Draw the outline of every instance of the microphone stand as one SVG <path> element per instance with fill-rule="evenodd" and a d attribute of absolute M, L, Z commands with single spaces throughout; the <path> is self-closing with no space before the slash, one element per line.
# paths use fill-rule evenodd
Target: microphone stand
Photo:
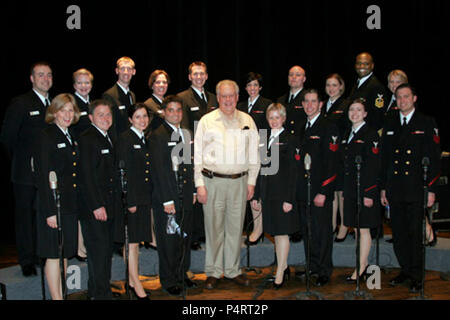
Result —
<path fill-rule="evenodd" d="M 67 291 L 66 288 L 65 270 L 64 266 L 63 247 L 63 236 L 61 218 L 60 194 L 57 188 L 57 180 L 56 175 L 53 170 L 50 173 L 50 178 L 51 188 L 56 207 L 57 211 L 57 215 L 56 216 L 57 220 L 58 238 L 58 254 L 60 265 L 60 278 L 62 290 L 62 296 L 63 300 L 66 300 Z"/>
<path fill-rule="evenodd" d="M 415 297 L 411 298 L 411 300 L 429 300 L 429 298 L 424 296 L 424 289 L 426 270 L 425 271 L 426 257 L 426 218 L 428 209 L 427 205 L 428 199 L 428 188 L 427 179 L 428 167 L 430 162 L 428 157 L 424 157 L 422 161 L 423 171 L 423 191 L 424 189 L 423 198 L 423 206 L 422 229 L 422 273 L 421 286 L 420 295 Z"/>
<path fill-rule="evenodd" d="M 185 276 L 184 271 L 184 266 L 185 248 L 186 242 L 184 238 L 183 221 L 184 223 L 184 208 L 183 201 L 184 197 L 183 192 L 183 177 L 181 172 L 179 169 L 178 158 L 174 157 L 172 159 L 173 169 L 175 176 L 179 201 L 179 205 L 181 216 L 181 218 L 179 226 L 180 230 L 181 256 L 179 268 L 179 272 L 181 281 L 181 288 L 182 300 L 186 300 L 185 282 L 184 280 Z"/>
<path fill-rule="evenodd" d="M 129 246 L 128 225 L 127 190 L 127 179 L 125 169 L 125 164 L 123 160 L 120 160 L 119 164 L 119 168 L 121 187 L 121 195 L 122 205 L 124 216 L 124 236 L 125 258 L 125 293 L 129 300 L 131 300 L 131 291 L 129 287 Z"/>
<path fill-rule="evenodd" d="M 361 156 L 357 155 L 355 160 L 357 171 L 357 206 L 356 223 L 357 231 L 356 254 L 356 291 L 349 291 L 344 293 L 345 300 L 352 300 L 352 298 L 362 298 L 366 300 L 372 300 L 372 295 L 360 289 L 360 243 L 361 239 L 360 228 L 360 215 L 362 207 L 362 202 L 360 178 L 361 165 L 362 161 Z"/>
<path fill-rule="evenodd" d="M 310 300 L 311 297 L 314 297 L 318 300 L 323 300 L 323 296 L 318 292 L 314 291 L 310 291 L 310 250 L 312 238 L 311 231 L 311 173 L 310 171 L 311 159 L 309 154 L 305 154 L 305 169 L 307 176 L 307 203 L 306 210 L 307 228 L 306 265 L 305 275 L 306 277 L 306 292 L 300 292 L 295 295 L 298 300 Z"/>
<path fill-rule="evenodd" d="M 246 246 L 246 247 L 247 267 L 243 270 L 247 273 L 248 272 L 254 272 L 257 274 L 261 274 L 261 270 L 255 269 L 257 268 L 250 267 L 250 239 L 249 241 L 250 233 L 250 227 L 253 223 L 254 225 L 253 213 L 252 215 L 252 219 L 248 224 L 246 228 L 246 242 L 245 240 Z M 257 219 L 259 219 L 262 213 L 262 207 L 259 214 L 256 218 Z"/>

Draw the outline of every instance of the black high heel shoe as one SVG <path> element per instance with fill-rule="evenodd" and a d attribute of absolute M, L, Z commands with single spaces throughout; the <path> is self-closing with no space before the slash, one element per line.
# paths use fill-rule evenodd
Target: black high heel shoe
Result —
<path fill-rule="evenodd" d="M 273 288 L 276 290 L 280 289 L 284 284 L 286 279 L 286 281 L 290 279 L 290 270 L 289 266 L 284 270 L 283 275 L 283 279 L 281 283 L 279 284 L 276 283 L 274 279 L 273 285 Z"/>
<path fill-rule="evenodd" d="M 360 277 L 360 280 L 364 281 L 366 280 L 368 275 L 367 272 L 368 266 L 366 266 L 366 267 L 359 277 Z M 346 277 L 346 282 L 351 283 L 356 283 L 356 279 L 352 279 L 352 274 L 351 274 Z"/>
<path fill-rule="evenodd" d="M 142 297 L 138 296 L 137 292 L 136 292 L 134 287 L 130 286 L 128 286 L 129 290 L 132 292 L 136 299 L 142 301 L 146 300 L 150 300 L 150 296 L 148 294 L 144 297 Z"/>
<path fill-rule="evenodd" d="M 436 233 L 434 229 L 432 229 L 433 240 L 429 241 L 430 236 L 427 236 L 426 242 L 426 246 L 429 247 L 433 247 L 435 246 L 437 242 L 437 238 Z"/>
<path fill-rule="evenodd" d="M 349 233 L 348 231 L 347 231 L 344 238 L 338 238 L 336 234 L 336 236 L 334 240 L 334 242 L 339 243 L 344 242 L 346 239 Z"/>
<path fill-rule="evenodd" d="M 258 238 L 257 240 L 253 241 L 251 241 L 248 239 L 245 240 L 245 244 L 249 246 L 253 246 L 258 244 L 258 242 L 263 241 L 264 237 L 264 231 Z"/>

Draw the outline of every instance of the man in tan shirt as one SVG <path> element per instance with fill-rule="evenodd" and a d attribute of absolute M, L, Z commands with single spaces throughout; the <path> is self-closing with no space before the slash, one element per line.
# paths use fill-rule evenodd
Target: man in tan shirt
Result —
<path fill-rule="evenodd" d="M 216 85 L 216 93 L 220 108 L 203 116 L 199 122 L 195 136 L 194 146 L 195 180 L 198 201 L 203 204 L 204 212 L 206 243 L 205 270 L 207 277 L 206 288 L 213 289 L 222 275 L 226 278 L 244 286 L 248 286 L 249 282 L 240 270 L 240 258 L 241 238 L 246 206 L 246 201 L 252 199 L 260 166 L 258 149 L 259 139 L 257 128 L 252 118 L 247 114 L 235 109 L 238 101 L 239 87 L 235 82 L 230 80 L 223 80 Z"/>

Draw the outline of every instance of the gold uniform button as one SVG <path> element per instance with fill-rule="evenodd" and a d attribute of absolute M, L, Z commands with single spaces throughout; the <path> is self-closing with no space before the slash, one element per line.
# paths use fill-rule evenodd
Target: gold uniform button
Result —
<path fill-rule="evenodd" d="M 293 131 L 292 129 L 291 134 L 294 134 L 294 130 Z"/>
<path fill-rule="evenodd" d="M 410 161 L 406 161 L 405 163 L 406 165 L 410 165 Z"/>
<path fill-rule="evenodd" d="M 76 152 L 71 153 L 74 155 L 76 155 Z"/>
<path fill-rule="evenodd" d="M 77 166 L 77 162 L 73 162 L 73 166 Z"/>
<path fill-rule="evenodd" d="M 147 178 L 145 178 L 145 182 L 148 182 L 150 180 Z"/>
<path fill-rule="evenodd" d="M 78 186 L 75 184 L 73 184 L 73 187 L 76 188 Z"/>
<path fill-rule="evenodd" d="M 296 123 L 292 120 L 291 123 L 292 124 Z"/>
<path fill-rule="evenodd" d="M 149 157 L 149 153 L 146 153 L 146 157 Z"/>
<path fill-rule="evenodd" d="M 394 161 L 395 164 L 399 164 L 399 161 L 397 160 Z"/>
<path fill-rule="evenodd" d="M 406 170 L 405 175 L 409 175 L 409 172 L 407 171 Z"/>
<path fill-rule="evenodd" d="M 146 165 L 150 165 L 150 162 L 146 162 Z"/>
<path fill-rule="evenodd" d="M 149 172 L 149 170 L 145 170 L 145 173 L 148 174 Z"/>
<path fill-rule="evenodd" d="M 398 175 L 398 172 L 396 171 L 394 171 L 394 175 Z"/>
<path fill-rule="evenodd" d="M 406 152 L 407 154 L 411 154 L 413 152 L 411 150 L 407 150 Z"/>
<path fill-rule="evenodd" d="M 182 170 L 185 172 L 188 170 L 185 168 Z"/>
<path fill-rule="evenodd" d="M 75 177 L 76 177 L 76 173 L 73 173 L 72 176 Z"/>
<path fill-rule="evenodd" d="M 183 181 L 185 185 L 187 182 L 186 180 Z"/>
<path fill-rule="evenodd" d="M 309 177 L 307 176 L 309 175 L 305 174 L 305 178 Z"/>

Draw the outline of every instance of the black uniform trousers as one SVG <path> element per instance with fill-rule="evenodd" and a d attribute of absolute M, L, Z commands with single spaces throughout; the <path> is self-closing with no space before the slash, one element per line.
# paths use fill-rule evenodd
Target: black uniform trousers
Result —
<path fill-rule="evenodd" d="M 332 224 L 332 202 L 326 201 L 323 208 L 315 207 L 311 198 L 311 208 L 310 212 L 311 218 L 311 228 L 310 233 L 311 237 L 310 252 L 310 268 L 311 272 L 316 273 L 320 276 L 325 276 L 330 277 L 333 269 L 332 260 L 333 237 Z M 300 203 L 299 205 L 301 230 L 304 240 L 305 258 L 307 253 L 307 248 L 309 240 L 307 236 L 307 207 L 306 203 Z"/>
<path fill-rule="evenodd" d="M 402 271 L 404 273 L 412 279 L 418 281 L 422 279 L 423 266 L 422 263 L 422 223 L 424 214 L 423 201 L 405 202 L 390 201 L 391 218 L 391 222 L 393 237 L 393 248 Z"/>
<path fill-rule="evenodd" d="M 97 300 L 108 300 L 112 298 L 112 294 L 110 286 L 114 233 L 114 212 L 110 205 L 105 207 L 108 217 L 107 221 L 97 221 L 93 213 L 85 214 L 80 217 L 81 226 L 88 257 L 87 263 L 89 276 L 88 283 L 88 297 Z M 111 195 L 111 199 L 107 199 L 109 203 L 114 203 L 113 195 Z"/>
<path fill-rule="evenodd" d="M 157 244 L 157 248 L 159 260 L 159 274 L 161 286 L 165 289 L 178 285 L 179 285 L 184 278 L 190 266 L 191 258 L 191 247 L 193 223 L 193 215 L 192 211 L 185 211 L 183 219 L 179 212 L 176 213 L 176 221 L 180 227 L 188 236 L 183 240 L 178 234 L 167 234 L 166 230 L 168 217 L 168 213 L 165 213 L 162 205 L 157 205 L 152 209 L 154 210 L 155 230 Z M 182 265 L 182 270 L 179 269 Z"/>
<path fill-rule="evenodd" d="M 37 190 L 34 185 L 28 185 L 13 183 L 15 202 L 15 222 L 16 244 L 19 264 L 23 267 L 27 265 L 31 265 L 38 262 L 36 254 L 36 204 Z"/>

